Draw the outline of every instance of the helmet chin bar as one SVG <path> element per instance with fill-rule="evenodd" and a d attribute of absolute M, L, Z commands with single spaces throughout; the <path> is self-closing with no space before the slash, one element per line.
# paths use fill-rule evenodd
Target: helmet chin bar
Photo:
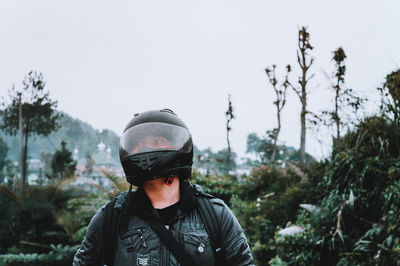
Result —
<path fill-rule="evenodd" d="M 126 176 L 126 178 L 127 182 L 135 186 L 140 186 L 145 182 L 150 180 L 154 180 L 160 178 L 164 178 L 165 182 L 168 178 L 168 177 L 172 175 L 177 178 L 180 178 L 181 180 L 185 180 L 190 178 L 192 169 L 191 166 L 183 166 L 185 167 L 181 167 L 173 169 L 167 172 L 163 172 L 155 175 L 150 176 L 148 175 L 144 175 Z"/>
<path fill-rule="evenodd" d="M 189 153 L 185 153 L 177 151 L 152 152 L 143 154 L 138 154 L 127 157 L 122 160 L 122 164 L 128 182 L 136 186 L 140 186 L 146 181 L 156 179 L 162 177 L 168 177 L 172 174 L 176 174 L 184 179 L 189 178 L 191 174 L 192 158 L 193 148 Z"/>

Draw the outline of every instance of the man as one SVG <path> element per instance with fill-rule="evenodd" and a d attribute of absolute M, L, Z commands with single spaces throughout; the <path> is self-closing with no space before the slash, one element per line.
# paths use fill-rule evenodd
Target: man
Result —
<path fill-rule="evenodd" d="M 253 259 L 245 236 L 237 220 L 223 201 L 204 192 L 199 186 L 191 184 L 186 180 L 190 177 L 193 157 L 193 147 L 191 135 L 183 121 L 171 110 L 163 109 L 136 114 L 126 127 L 120 139 L 120 159 L 128 182 L 132 185 L 138 186 L 138 190 L 121 193 L 110 203 L 100 209 L 90 222 L 86 235 L 74 258 L 73 265 L 210 265 L 253 265 Z"/>

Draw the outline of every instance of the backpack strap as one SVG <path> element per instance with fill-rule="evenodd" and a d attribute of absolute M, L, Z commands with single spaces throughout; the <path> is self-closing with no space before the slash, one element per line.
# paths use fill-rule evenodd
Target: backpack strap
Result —
<path fill-rule="evenodd" d="M 114 199 L 105 206 L 105 215 L 103 231 L 104 260 L 104 264 L 108 266 L 113 266 L 116 251 L 116 247 L 118 238 L 120 223 L 121 213 L 127 197 L 127 192 L 123 192 L 115 197 Z"/>
<path fill-rule="evenodd" d="M 105 210 L 105 216 L 103 232 L 104 242 L 103 240 L 104 248 L 104 264 L 108 266 L 113 266 L 114 261 L 116 244 L 117 240 L 119 223 L 120 217 L 120 210 L 114 208 L 115 203 L 117 198 L 114 198 L 111 202 L 106 205 Z"/>
<path fill-rule="evenodd" d="M 171 252 L 181 265 L 186 266 L 192 266 L 196 264 L 193 258 L 186 253 L 184 248 L 176 239 L 160 220 L 154 218 L 146 217 L 146 222 L 150 225 L 151 229 L 155 232 L 167 249 Z"/>
<path fill-rule="evenodd" d="M 217 220 L 217 215 L 214 208 L 211 203 L 210 199 L 200 196 L 198 197 L 199 209 L 201 218 L 205 226 L 207 233 L 209 237 L 211 246 L 214 253 L 215 261 L 215 265 L 227 265 L 223 263 L 223 256 L 221 248 L 221 243 L 220 228 L 219 224 Z"/>

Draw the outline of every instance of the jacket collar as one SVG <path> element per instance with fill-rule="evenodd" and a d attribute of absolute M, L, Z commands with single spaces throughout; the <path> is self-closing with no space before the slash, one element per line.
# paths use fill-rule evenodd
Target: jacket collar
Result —
<path fill-rule="evenodd" d="M 132 212 L 134 215 L 147 216 L 154 216 L 159 217 L 157 212 L 152 205 L 150 200 L 147 195 L 142 186 L 140 186 L 133 194 L 131 205 L 132 207 Z M 195 193 L 193 189 L 191 184 L 187 181 L 180 181 L 180 211 L 179 209 L 177 215 L 182 214 L 186 214 L 190 212 L 194 209 L 198 207 L 198 203 L 195 197 Z"/>

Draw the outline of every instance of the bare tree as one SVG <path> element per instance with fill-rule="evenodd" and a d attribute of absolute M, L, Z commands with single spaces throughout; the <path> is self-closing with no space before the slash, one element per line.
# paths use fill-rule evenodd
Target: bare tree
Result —
<path fill-rule="evenodd" d="M 298 33 L 298 41 L 297 60 L 302 72 L 301 76 L 299 78 L 298 82 L 300 86 L 299 88 L 291 85 L 292 84 L 288 83 L 295 92 L 299 98 L 302 106 L 301 109 L 300 119 L 301 123 L 300 149 L 299 152 L 299 162 L 301 166 L 304 166 L 306 162 L 306 156 L 305 152 L 306 142 L 306 116 L 308 112 L 307 109 L 307 84 L 311 78 L 315 75 L 313 74 L 307 78 L 308 71 L 315 60 L 311 57 L 310 57 L 309 53 L 313 48 L 309 41 L 311 35 L 307 32 L 307 28 L 303 26 Z"/>
<path fill-rule="evenodd" d="M 291 70 L 291 66 L 287 64 L 286 70 L 287 68 L 285 79 L 279 86 L 276 77 L 276 65 L 271 65 L 273 66 L 265 69 L 265 70 L 269 80 L 275 92 L 276 96 L 276 100 L 273 102 L 276 107 L 277 111 L 277 119 L 278 127 L 273 129 L 273 148 L 270 160 L 272 163 L 275 159 L 277 148 L 277 144 L 278 138 L 281 128 L 281 113 L 286 103 L 286 95 L 287 89 L 289 85 L 288 77 Z"/>
<path fill-rule="evenodd" d="M 230 170 L 231 152 L 230 141 L 229 137 L 229 133 L 231 130 L 230 124 L 231 120 L 235 118 L 233 112 L 233 108 L 231 100 L 231 96 L 229 93 L 228 98 L 228 108 L 226 112 L 225 113 L 227 119 L 226 121 L 226 125 L 227 135 L 226 135 L 228 147 L 227 156 L 227 160 L 226 175 L 228 175 Z"/>

